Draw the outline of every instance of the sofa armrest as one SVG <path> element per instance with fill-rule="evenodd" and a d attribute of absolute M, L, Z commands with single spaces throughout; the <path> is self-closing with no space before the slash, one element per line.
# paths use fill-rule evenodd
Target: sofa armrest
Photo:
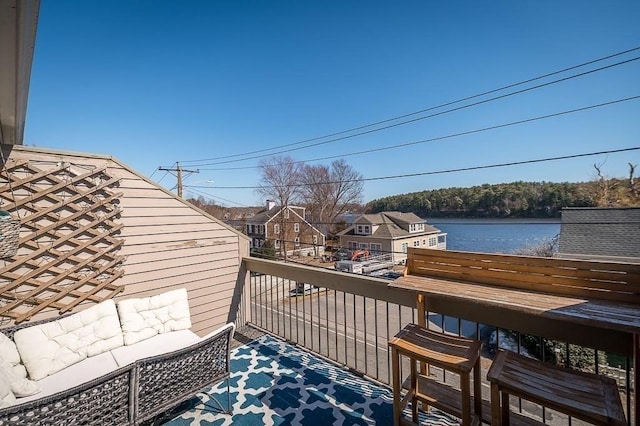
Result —
<path fill-rule="evenodd" d="M 196 343 L 185 348 L 161 355 L 149 357 L 136 361 L 137 377 L 137 388 L 136 421 L 143 421 L 167 410 L 190 398 L 207 387 L 216 384 L 230 376 L 230 345 L 235 327 L 232 323 L 227 325 L 209 334 Z"/>
<path fill-rule="evenodd" d="M 230 328 L 230 334 L 232 338 L 235 332 L 235 324 L 233 323 L 229 323 L 207 334 L 201 338 L 201 341 L 203 341 L 220 334 L 228 333 Z"/>

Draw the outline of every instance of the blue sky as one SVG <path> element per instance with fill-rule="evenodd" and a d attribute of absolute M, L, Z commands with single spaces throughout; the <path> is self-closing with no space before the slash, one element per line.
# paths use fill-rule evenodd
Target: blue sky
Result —
<path fill-rule="evenodd" d="M 171 189 L 176 179 L 156 170 L 160 166 L 171 167 L 179 160 L 185 169 L 199 169 L 201 173 L 188 176 L 184 184 L 209 187 L 196 190 L 225 205 L 257 205 L 263 202 L 250 187 L 259 183 L 258 159 L 211 165 L 206 164 L 252 156 L 253 151 L 290 144 L 437 106 L 640 46 L 640 1 L 446 1 L 381 2 L 377 1 L 121 1 L 93 2 L 45 0 L 41 5 L 28 108 L 25 144 L 72 151 L 110 154 Z M 347 154 L 445 136 L 561 112 L 640 95 L 640 59 L 509 97 L 376 132 L 285 153 L 296 160 L 327 164 L 332 160 L 309 161 L 339 155 L 367 178 L 428 172 L 603 151 L 640 146 L 640 99 L 505 128 L 360 155 Z M 517 181 L 583 181 L 595 178 L 594 162 L 600 164 L 608 176 L 625 176 L 630 162 L 640 164 L 640 150 L 621 153 L 491 169 L 365 182 L 364 201 L 389 195 L 429 189 Z M 500 95 L 640 56 L 637 51 L 496 94 Z M 415 118 L 446 110 L 440 109 L 408 117 Z M 300 144 L 271 152 L 304 146 Z"/>

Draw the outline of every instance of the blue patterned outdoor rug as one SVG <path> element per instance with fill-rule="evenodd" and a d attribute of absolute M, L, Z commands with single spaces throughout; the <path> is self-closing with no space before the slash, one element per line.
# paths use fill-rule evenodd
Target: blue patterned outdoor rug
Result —
<path fill-rule="evenodd" d="M 160 423 L 168 426 L 199 425 L 301 425 L 305 426 L 322 425 L 392 425 L 393 399 L 391 391 L 356 376 L 333 364 L 318 358 L 303 350 L 271 336 L 264 336 L 256 340 L 233 350 L 231 354 L 231 392 L 232 415 L 224 414 L 211 396 L 215 397 L 226 409 L 227 401 L 227 383 L 221 383 L 183 404 Z M 421 415 L 421 424 L 448 426 L 459 424 L 456 420 L 438 412 Z"/>

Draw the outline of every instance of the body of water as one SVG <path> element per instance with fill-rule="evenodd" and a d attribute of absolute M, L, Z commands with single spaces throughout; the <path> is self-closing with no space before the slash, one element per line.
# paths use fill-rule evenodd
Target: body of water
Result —
<path fill-rule="evenodd" d="M 427 219 L 427 223 L 447 233 L 447 250 L 454 250 L 493 253 L 509 253 L 529 247 L 543 244 L 558 236 L 560 229 L 560 219 L 551 220 L 541 219 L 455 219 L 433 218 Z"/>

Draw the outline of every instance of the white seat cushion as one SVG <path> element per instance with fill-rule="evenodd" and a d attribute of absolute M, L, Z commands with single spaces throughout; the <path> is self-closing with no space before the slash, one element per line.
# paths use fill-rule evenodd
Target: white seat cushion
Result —
<path fill-rule="evenodd" d="M 15 333 L 14 338 L 18 351 L 31 379 L 38 380 L 55 373 L 86 358 L 98 355 L 123 345 L 123 337 L 117 312 L 113 300 L 107 300 L 78 313 L 58 320 L 19 330 Z"/>
<path fill-rule="evenodd" d="M 59 372 L 52 375 L 48 376 L 37 382 L 41 389 L 40 393 L 30 396 L 22 398 L 18 398 L 17 402 L 21 403 L 52 395 L 56 393 L 90 381 L 115 370 L 119 368 L 115 360 L 109 351 L 95 356 L 87 358 L 80 362 L 70 366 Z"/>
<path fill-rule="evenodd" d="M 178 331 L 167 333 L 157 335 L 149 339 L 144 340 L 133 345 L 129 345 L 117 348 L 111 351 L 111 353 L 119 366 L 122 367 L 130 364 L 140 359 L 152 356 L 168 353 L 178 349 L 182 349 L 200 341 L 200 337 L 189 330 Z"/>
<path fill-rule="evenodd" d="M 132 345 L 159 334 L 191 328 L 191 322 L 186 288 L 183 288 L 144 298 L 128 299 L 118 301 L 117 306 L 123 333 L 125 345 Z"/>

